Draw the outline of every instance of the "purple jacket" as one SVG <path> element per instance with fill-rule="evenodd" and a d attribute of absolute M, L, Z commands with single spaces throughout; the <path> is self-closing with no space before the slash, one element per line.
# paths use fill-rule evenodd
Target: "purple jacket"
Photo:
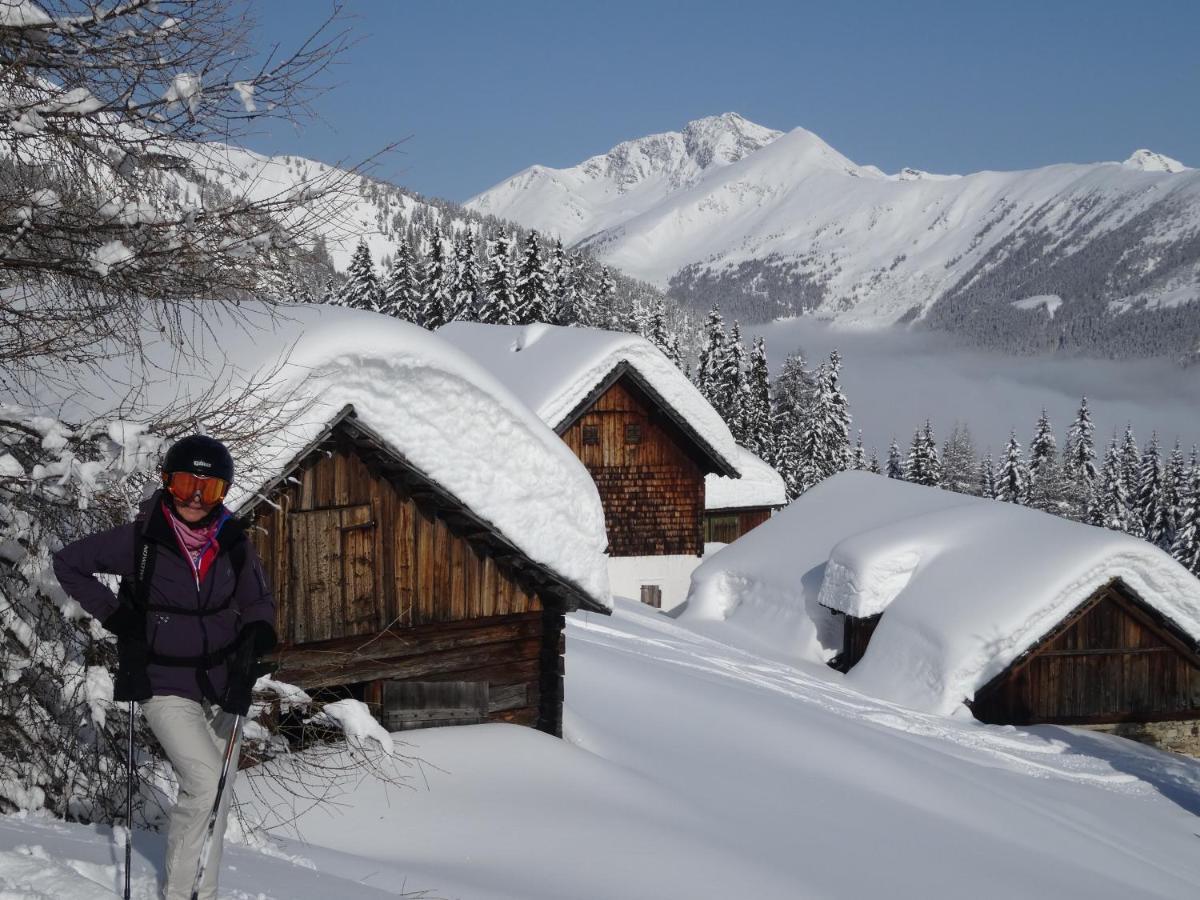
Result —
<path fill-rule="evenodd" d="M 113 574 L 132 579 L 135 562 L 135 545 L 138 532 L 157 546 L 147 601 L 146 635 L 151 653 L 176 657 L 196 657 L 218 653 L 232 645 L 242 625 L 260 620 L 275 627 L 275 602 L 258 556 L 241 525 L 234 519 L 228 519 L 217 534 L 218 556 L 198 586 L 191 564 L 183 555 L 163 511 L 160 491 L 144 504 L 135 521 L 76 541 L 54 554 L 54 572 L 65 591 L 102 622 L 118 608 L 118 599 L 93 573 Z M 154 695 L 172 695 L 198 700 L 203 699 L 197 668 L 149 664 L 148 673 Z M 206 671 L 218 698 L 224 694 L 227 668 L 223 661 Z M 239 543 L 245 543 L 245 562 L 241 574 L 235 573 L 229 550 Z M 181 611 L 214 610 L 206 616 Z"/>

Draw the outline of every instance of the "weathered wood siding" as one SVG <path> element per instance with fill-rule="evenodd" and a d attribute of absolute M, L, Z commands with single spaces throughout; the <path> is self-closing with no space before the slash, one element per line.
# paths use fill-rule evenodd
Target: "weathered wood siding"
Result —
<path fill-rule="evenodd" d="M 984 722 L 1016 724 L 1052 723 L 1079 724 L 1200 718 L 1200 667 L 1193 652 L 1161 624 L 1152 613 L 1117 586 L 1106 587 L 1046 639 L 1011 667 L 1007 674 L 981 692 L 971 709 Z"/>
<path fill-rule="evenodd" d="M 836 668 L 843 672 L 848 671 L 862 659 L 872 636 L 883 614 L 860 618 L 839 613 L 844 619 L 843 642 L 842 650 L 836 659 Z"/>
<path fill-rule="evenodd" d="M 351 441 L 336 434 L 302 463 L 288 484 L 255 510 L 252 534 L 278 598 L 279 677 L 308 689 L 365 684 L 368 701 L 382 705 L 385 681 L 486 682 L 490 720 L 516 722 L 561 735 L 563 615 L 550 609 L 509 564 L 499 562 L 482 547 L 448 525 L 428 501 L 370 470 Z"/>
<path fill-rule="evenodd" d="M 705 515 L 704 526 L 704 542 L 731 543 L 768 520 L 772 513 L 771 507 L 708 511 Z"/>
<path fill-rule="evenodd" d="M 698 462 L 688 454 L 686 438 L 628 378 L 619 379 L 575 422 L 561 436 L 589 470 L 596 484 L 604 507 L 610 556 L 631 556 L 703 553 L 704 474 Z"/>

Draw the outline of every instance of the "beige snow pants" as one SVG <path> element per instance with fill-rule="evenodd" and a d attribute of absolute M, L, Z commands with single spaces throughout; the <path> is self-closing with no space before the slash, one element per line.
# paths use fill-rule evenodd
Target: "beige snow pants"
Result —
<path fill-rule="evenodd" d="M 214 706 L 175 696 L 156 696 L 142 704 L 143 714 L 171 763 L 179 784 L 178 800 L 170 813 L 165 868 L 165 900 L 189 900 L 217 786 L 225 747 L 235 717 Z M 239 733 L 216 824 L 206 872 L 199 891 L 199 900 L 217 900 L 217 886 L 228 808 L 231 796 L 241 738 Z"/>

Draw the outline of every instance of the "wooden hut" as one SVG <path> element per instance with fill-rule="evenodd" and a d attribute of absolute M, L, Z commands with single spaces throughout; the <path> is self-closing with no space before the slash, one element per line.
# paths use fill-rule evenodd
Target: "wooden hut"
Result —
<path fill-rule="evenodd" d="M 765 522 L 787 503 L 786 486 L 780 475 L 770 466 L 752 452 L 740 446 L 736 448 L 735 464 L 741 474 L 738 480 L 715 474 L 706 476 L 705 498 L 704 543 L 731 543 Z"/>
<path fill-rule="evenodd" d="M 735 461 L 737 448 L 724 422 L 677 367 L 643 337 L 593 329 L 544 325 L 498 326 L 454 322 L 436 333 L 482 364 L 557 433 L 585 465 L 596 484 L 604 508 L 613 592 L 669 607 L 683 601 L 688 576 L 702 554 L 705 541 L 705 478 L 713 474 L 732 480 L 741 476 Z"/>
<path fill-rule="evenodd" d="M 561 736 L 564 662 L 564 613 L 580 608 L 606 613 L 607 607 L 547 566 L 518 549 L 511 539 L 418 468 L 347 406 L 238 511 L 251 520 L 254 539 L 279 600 L 279 678 L 311 691 L 337 689 L 369 702 L 389 730 L 435 725 L 498 721 L 517 723 Z"/>
<path fill-rule="evenodd" d="M 987 723 L 1020 725 L 1054 723 L 1100 728 L 1176 750 L 1200 754 L 1200 581 L 1154 545 L 1120 533 L 1077 523 L 1024 507 L 901 482 L 861 472 L 845 472 L 824 481 L 696 571 L 689 606 L 711 617 L 715 609 L 748 615 L 777 629 L 765 637 L 785 647 L 816 646 L 857 690 L 933 714 L 952 715 L 964 708 Z M 792 634 L 778 625 L 792 620 L 799 624 Z"/>

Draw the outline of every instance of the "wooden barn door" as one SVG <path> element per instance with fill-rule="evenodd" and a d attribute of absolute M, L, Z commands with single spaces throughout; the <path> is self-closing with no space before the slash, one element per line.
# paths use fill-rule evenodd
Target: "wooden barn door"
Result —
<path fill-rule="evenodd" d="M 292 597 L 294 606 L 292 642 L 299 644 L 348 636 L 376 627 L 374 523 L 370 504 L 297 512 L 290 515 Z"/>

